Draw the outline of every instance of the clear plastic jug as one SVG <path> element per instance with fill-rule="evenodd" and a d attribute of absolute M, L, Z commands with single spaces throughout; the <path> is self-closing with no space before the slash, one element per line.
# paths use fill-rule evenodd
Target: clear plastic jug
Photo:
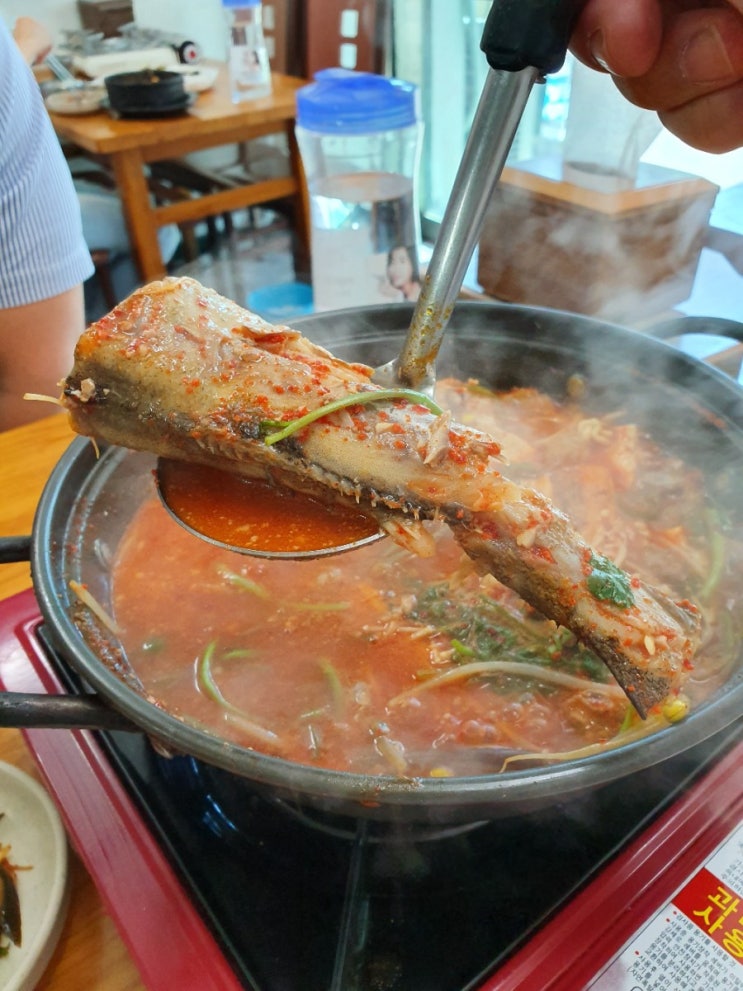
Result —
<path fill-rule="evenodd" d="M 420 231 L 417 185 L 422 129 L 418 108 L 418 87 L 400 80 L 341 69 L 328 69 L 317 73 L 314 82 L 298 91 L 296 134 L 307 179 L 311 212 L 312 280 L 315 310 L 324 310 L 416 299 L 420 289 L 419 257 Z"/>
<path fill-rule="evenodd" d="M 272 85 L 269 59 L 262 26 L 262 0 L 222 0 L 222 5 L 227 15 L 229 33 L 228 54 L 228 64 L 233 104 L 269 95 Z"/>

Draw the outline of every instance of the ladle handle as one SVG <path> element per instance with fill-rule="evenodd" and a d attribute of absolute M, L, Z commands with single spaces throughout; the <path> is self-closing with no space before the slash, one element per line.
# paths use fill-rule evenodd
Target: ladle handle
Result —
<path fill-rule="evenodd" d="M 111 708 L 105 700 L 94 694 L 78 695 L 54 695 L 8 692 L 0 692 L 0 727 L 25 729 L 34 728 L 118 730 L 132 732 L 142 732 L 142 728 L 116 709 Z"/>
<path fill-rule="evenodd" d="M 562 65 L 565 59 L 571 35 L 587 0 L 495 0 L 487 18 L 480 46 L 492 69 L 514 72 L 533 66 L 543 75 L 557 71 Z"/>
<path fill-rule="evenodd" d="M 0 564 L 25 562 L 30 561 L 31 549 L 31 536 L 23 535 L 25 536 L 10 536 L 0 538 Z"/>
<path fill-rule="evenodd" d="M 487 75 L 469 135 L 401 355 L 378 372 L 374 380 L 384 385 L 394 380 L 415 389 L 431 390 L 437 354 L 481 231 L 487 207 L 506 160 L 534 81 L 563 65 L 570 36 L 586 0 L 494 0 L 480 45 L 492 69 Z"/>
<path fill-rule="evenodd" d="M 499 178 L 533 84 L 538 75 L 536 70 L 529 68 L 514 73 L 488 71 L 461 162 L 459 166 L 413 315 L 410 327 L 400 355 L 390 367 L 399 382 L 413 389 L 429 389 L 434 377 L 434 366 L 444 333 L 480 233 L 493 190 Z M 375 380 L 385 385 L 378 375 Z"/>

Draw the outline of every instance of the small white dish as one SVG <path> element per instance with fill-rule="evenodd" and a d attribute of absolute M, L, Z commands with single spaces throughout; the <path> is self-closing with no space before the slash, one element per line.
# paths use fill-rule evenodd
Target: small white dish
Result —
<path fill-rule="evenodd" d="M 49 112 L 66 115 L 82 115 L 94 113 L 100 110 L 106 94 L 105 89 L 85 86 L 58 90 L 49 94 L 45 99 L 45 104 Z"/>
<path fill-rule="evenodd" d="M 179 73 L 184 77 L 184 87 L 186 91 L 196 93 L 205 91 L 210 89 L 214 86 L 218 73 L 218 68 L 209 66 L 191 66 L 181 64 L 170 69 Z"/>
<path fill-rule="evenodd" d="M 11 846 L 10 860 L 15 866 L 31 868 L 17 872 L 16 881 L 21 913 L 22 946 L 10 945 L 7 955 L 0 957 L 0 991 L 33 991 L 47 966 L 57 943 L 64 921 L 67 903 L 68 849 L 66 834 L 58 812 L 49 794 L 37 781 L 12 765 L 0 761 L 0 843 Z"/>

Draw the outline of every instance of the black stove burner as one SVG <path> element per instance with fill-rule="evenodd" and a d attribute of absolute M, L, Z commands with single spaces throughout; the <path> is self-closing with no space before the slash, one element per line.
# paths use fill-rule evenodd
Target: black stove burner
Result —
<path fill-rule="evenodd" d="M 104 740 L 112 761 L 134 795 L 245 985 L 260 991 L 323 989 L 330 991 L 461 991 L 474 988 L 563 903 L 733 742 L 738 733 L 733 732 L 624 781 L 597 789 L 591 795 L 536 814 L 435 834 L 417 831 L 415 826 L 340 820 L 257 793 L 251 783 L 187 757 L 160 758 L 141 736 L 113 733 Z"/>

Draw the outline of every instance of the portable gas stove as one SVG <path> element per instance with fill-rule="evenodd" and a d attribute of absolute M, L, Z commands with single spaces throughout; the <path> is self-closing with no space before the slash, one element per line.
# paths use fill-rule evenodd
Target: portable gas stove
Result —
<path fill-rule="evenodd" d="M 680 757 L 540 813 L 440 832 L 419 832 L 413 827 L 327 819 L 260 794 L 246 781 L 186 757 L 162 758 L 141 734 L 35 729 L 25 736 L 64 818 L 71 840 L 92 875 L 149 989 L 279 991 L 581 991 L 741 991 L 743 987 L 743 721 Z M 74 677 L 48 647 L 32 591 L 0 603 L 0 679 L 7 690 L 55 693 L 72 685 Z"/>

